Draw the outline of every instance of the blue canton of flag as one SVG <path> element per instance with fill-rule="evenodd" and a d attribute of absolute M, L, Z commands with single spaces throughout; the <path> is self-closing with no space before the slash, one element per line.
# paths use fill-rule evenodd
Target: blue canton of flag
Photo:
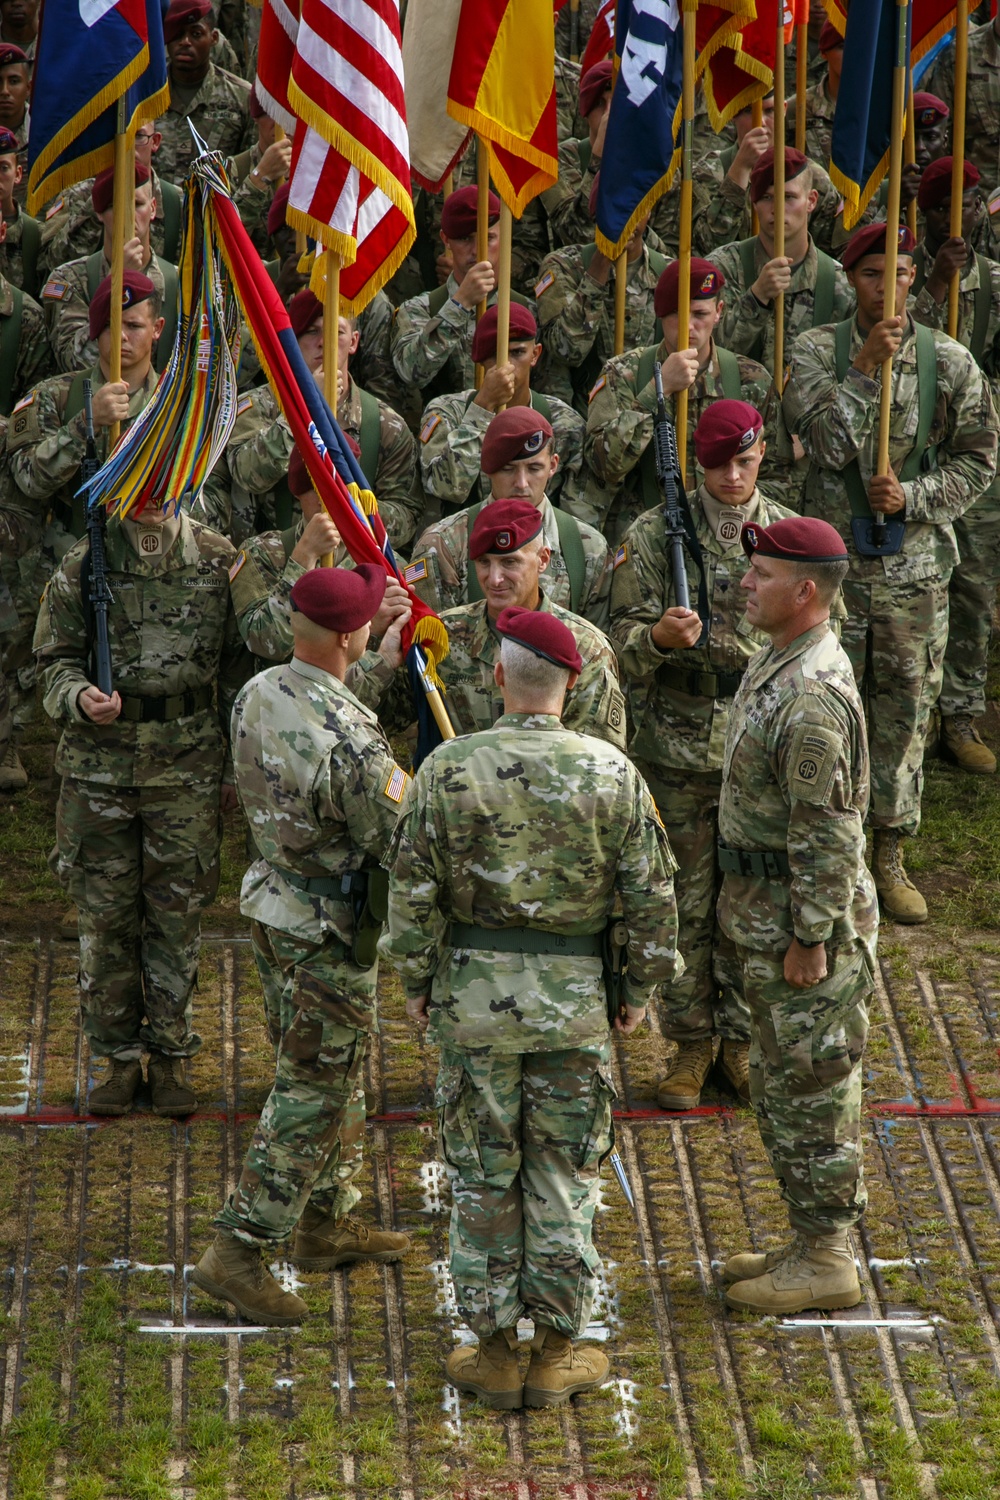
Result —
<path fill-rule="evenodd" d="M 158 0 L 44 0 L 33 73 L 27 208 L 32 213 L 57 192 L 112 165 L 120 108 L 125 131 L 132 132 L 142 118 L 157 118 L 169 105 L 161 7 Z"/>
<path fill-rule="evenodd" d="M 832 130 L 830 176 L 844 198 L 844 226 L 848 229 L 855 227 L 886 174 L 889 164 L 894 63 L 897 58 L 900 7 L 892 0 L 867 0 L 850 6 L 847 15 L 842 71 Z M 904 64 L 909 57 L 910 5 L 904 10 L 906 25 Z"/>
<path fill-rule="evenodd" d="M 669 186 L 681 154 L 674 130 L 678 126 L 683 70 L 683 32 L 678 0 L 619 0 L 616 28 L 616 75 L 596 197 L 597 246 L 612 260 L 622 253 L 639 220 L 649 212 Z"/>

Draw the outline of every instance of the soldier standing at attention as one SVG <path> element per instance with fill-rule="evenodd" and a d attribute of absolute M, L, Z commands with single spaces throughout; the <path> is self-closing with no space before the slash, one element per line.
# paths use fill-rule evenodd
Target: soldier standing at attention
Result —
<path fill-rule="evenodd" d="M 462 1316 L 479 1338 L 478 1346 L 456 1349 L 446 1360 L 447 1379 L 495 1409 L 550 1406 L 602 1384 L 610 1363 L 601 1350 L 576 1344 L 589 1318 L 601 1265 L 591 1237 L 602 1162 L 614 1143 L 608 1007 L 602 982 L 601 937 L 619 898 L 629 934 L 629 966 L 614 1028 L 628 1036 L 642 1020 L 652 986 L 672 976 L 678 962 L 670 848 L 648 790 L 625 754 L 605 742 L 563 729 L 559 716 L 582 663 L 572 634 L 562 622 L 540 611 L 507 609 L 496 620 L 501 643 L 496 675 L 506 711 L 492 729 L 441 744 L 422 764 L 396 838 L 389 899 L 389 930 L 380 947 L 401 973 L 409 1014 L 441 1048 L 437 1093 L 442 1154 L 453 1175 L 449 1265 Z M 523 1379 L 517 1361 L 517 1321 L 522 1315 L 534 1319 L 531 1361 Z"/>
<path fill-rule="evenodd" d="M 210 151 L 218 151 L 227 158 L 226 167 L 234 186 L 240 185 L 261 156 L 249 103 L 251 86 L 246 80 L 215 65 L 210 56 L 219 37 L 211 0 L 171 0 L 163 25 L 171 100 L 167 111 L 156 123 L 162 137 L 157 163 L 159 174 L 180 186 L 188 175 L 197 151 L 189 126 L 190 120 Z"/>
<path fill-rule="evenodd" d="M 275 1081 L 245 1159 L 239 1183 L 216 1217 L 217 1234 L 192 1273 L 194 1283 L 252 1320 L 281 1327 L 298 1322 L 307 1310 L 303 1299 L 282 1290 L 265 1263 L 293 1232 L 291 1259 L 300 1269 L 320 1271 L 358 1260 L 396 1261 L 410 1248 L 407 1235 L 370 1228 L 349 1216 L 361 1196 L 355 1182 L 361 1166 L 365 1112 L 362 1068 L 376 1020 L 379 870 L 409 786 L 374 718 L 343 684 L 350 665 L 360 659 L 386 589 L 384 569 L 365 564 L 354 570 L 317 568 L 302 575 L 291 591 L 294 654 L 290 663 L 270 668 L 248 682 L 233 711 L 233 749 L 239 798 L 260 856 L 244 876 L 240 911 L 252 919 L 251 933 L 276 1059 Z M 408 611 L 393 622 L 399 662 L 399 632 L 409 619 Z"/>
<path fill-rule="evenodd" d="M 914 323 L 907 313 L 907 297 L 915 276 L 913 237 L 901 228 L 895 298 L 884 296 L 885 223 L 875 223 L 855 232 L 842 259 L 859 303 L 855 318 L 802 336 L 793 347 L 783 406 L 788 430 L 797 433 L 810 460 L 802 510 L 835 525 L 847 543 L 851 566 L 843 593 L 848 615 L 841 638 L 865 697 L 871 758 L 871 821 L 874 828 L 873 872 L 884 911 L 896 921 L 913 924 L 927 920 L 927 904 L 905 871 L 901 842 L 919 829 L 923 755 L 930 712 L 939 695 L 948 626 L 948 582 L 958 558 L 953 523 L 991 483 L 995 474 L 998 423 L 989 388 L 969 351 L 943 333 Z M 882 362 L 892 355 L 892 394 L 888 475 L 876 475 Z M 876 514 L 885 519 L 880 541 L 872 523 Z"/>
<path fill-rule="evenodd" d="M 696 1109 L 721 1037 L 720 1068 L 739 1099 L 748 1102 L 749 1020 L 733 948 L 718 930 L 715 909 L 720 880 L 715 849 L 723 747 L 731 706 L 748 660 L 765 642 L 747 620 L 736 581 L 745 569 L 740 537 L 746 520 L 764 527 L 790 513 L 760 493 L 756 482 L 765 450 L 760 413 L 746 402 L 723 400 L 708 406 L 695 429 L 695 447 L 705 479 L 687 503 L 699 556 L 685 546 L 684 563 L 690 597 L 706 616 L 677 604 L 663 505 L 648 511 L 631 525 L 617 554 L 612 584 L 612 634 L 627 682 L 632 757 L 651 790 L 678 862 L 678 943 L 685 960 L 684 973 L 657 994 L 662 1030 L 679 1050 L 657 1093 L 663 1109 Z"/>
<path fill-rule="evenodd" d="M 830 606 L 849 568 L 847 550 L 839 533 L 824 521 L 794 517 L 763 527 L 752 521 L 742 532 L 750 567 L 742 581 L 749 625 L 772 641 L 748 666 L 729 717 L 719 810 L 720 926 L 736 949 L 751 1020 L 750 1088 L 761 1137 L 789 1210 L 793 1241 L 767 1254 L 741 1253 L 725 1262 L 728 1305 L 765 1315 L 851 1307 L 862 1299 L 849 1233 L 866 1208 L 860 1128 L 863 1059 L 874 970 L 878 912 L 875 889 L 865 863 L 864 824 L 868 801 L 868 758 L 862 707 L 849 661 L 829 627 Z"/>

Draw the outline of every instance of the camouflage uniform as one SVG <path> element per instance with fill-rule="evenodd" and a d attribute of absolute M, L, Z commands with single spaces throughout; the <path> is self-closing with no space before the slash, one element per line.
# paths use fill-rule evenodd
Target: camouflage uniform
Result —
<path fill-rule="evenodd" d="M 505 714 L 491 730 L 443 744 L 421 765 L 395 844 L 387 933 L 380 950 L 399 969 L 407 996 L 430 995 L 430 1037 L 442 1047 L 437 1087 L 440 1153 L 453 1173 L 449 1264 L 463 1318 L 482 1339 L 525 1315 L 577 1338 L 588 1321 L 601 1264 L 591 1239 L 601 1162 L 613 1145 L 611 1050 L 599 959 L 463 948 L 450 922 L 573 936 L 601 932 L 619 896 L 630 935 L 628 1003 L 643 1006 L 653 985 L 670 977 L 677 962 L 671 852 L 647 790 L 626 757 L 613 747 L 566 730 L 553 715 Z"/>
<path fill-rule="evenodd" d="M 404 577 L 417 595 L 438 611 L 466 603 L 468 599 L 469 555 L 469 510 L 459 511 L 426 529 L 415 543 L 410 564 L 404 571 Z M 607 626 L 611 576 L 611 556 L 605 539 L 596 529 L 578 521 L 584 556 L 584 575 L 582 593 L 575 611 L 600 629 Z M 571 585 L 566 563 L 561 550 L 555 509 L 547 498 L 543 498 L 540 508 L 543 518 L 542 536 L 552 553 L 546 577 L 546 589 L 553 603 L 571 610 Z"/>
<path fill-rule="evenodd" d="M 966 122 L 965 155 L 981 172 L 983 194 L 1000 185 L 1000 43 L 992 22 L 970 30 L 968 42 L 968 67 L 966 91 Z M 954 70 L 955 52 L 953 42 L 940 54 L 922 87 L 944 100 L 954 109 Z"/>
<path fill-rule="evenodd" d="M 95 1055 L 137 1060 L 144 1048 L 175 1056 L 191 1056 L 201 1044 L 191 1027 L 191 997 L 197 977 L 201 913 L 214 899 L 219 877 L 220 789 L 229 755 L 226 729 L 233 700 L 250 666 L 231 609 L 227 573 L 234 551 L 225 539 L 181 515 L 177 535 L 164 553 L 146 556 L 134 548 L 117 522 L 109 526 L 106 541 L 109 582 L 115 603 L 108 613 L 114 688 L 122 694 L 123 713 L 112 725 L 98 727 L 83 716 L 76 699 L 90 680 L 81 572 L 90 542 L 79 541 L 54 574 L 43 599 L 34 641 L 47 714 L 63 729 L 54 765 L 62 779 L 51 867 L 79 909 L 81 998 L 85 1032 Z"/>
<path fill-rule="evenodd" d="M 47 209 L 43 233 L 43 245 L 41 263 L 47 274 L 68 262 L 89 256 L 102 248 L 104 233 L 102 221 L 94 211 L 92 199 L 92 178 L 65 189 L 59 199 Z M 154 169 L 150 178 L 155 205 L 155 215 L 150 224 L 150 246 L 156 257 L 165 258 L 165 242 L 166 216 L 163 181 Z M 181 228 L 183 228 L 183 205 L 178 205 L 181 216 Z"/>
<path fill-rule="evenodd" d="M 843 592 L 848 614 L 841 641 L 866 692 L 872 772 L 871 819 L 873 826 L 915 833 L 919 825 L 923 751 L 930 711 L 939 694 L 946 637 L 948 579 L 958 558 L 953 523 L 994 479 L 998 423 L 988 387 L 968 351 L 943 334 L 934 333 L 937 356 L 937 400 L 928 445 L 937 445 L 937 467 L 904 484 L 906 528 L 901 551 L 891 557 L 860 557 L 851 537 L 849 492 L 842 472 L 856 456 L 866 486 L 876 467 L 881 371 L 872 379 L 850 366 L 842 383 L 837 381 L 833 327 L 808 333 L 794 344 L 784 399 L 786 426 L 798 433 L 811 463 L 805 486 L 804 512 L 831 522 L 845 539 L 852 567 Z M 915 442 L 918 415 L 915 331 L 910 322 L 893 363 L 889 461 L 897 472 Z M 851 332 L 850 359 L 857 357 L 864 341 L 855 318 Z"/>
<path fill-rule="evenodd" d="M 98 359 L 98 344 L 89 335 L 89 312 L 91 297 L 89 287 L 88 256 L 57 266 L 42 290 L 42 303 L 57 369 L 68 372 L 80 370 Z M 153 282 L 160 300 L 162 314 L 165 306 L 165 262 L 160 262 L 154 253 L 142 272 Z M 102 253 L 97 284 L 112 272 L 110 261 Z"/>
<path fill-rule="evenodd" d="M 748 238 L 752 233 L 752 212 L 748 190 L 740 187 L 727 175 L 737 153 L 736 144 L 703 158 L 694 170 L 694 214 L 692 231 L 694 252 L 711 258 L 715 246 Z M 810 160 L 810 170 L 820 200 L 810 219 L 810 231 L 816 246 L 831 254 L 835 225 L 841 203 L 840 194 L 818 161 Z M 653 229 L 676 255 L 679 229 L 679 193 L 673 192 L 660 200 L 651 221 Z"/>
<path fill-rule="evenodd" d="M 420 403 L 418 398 L 414 403 L 412 392 L 400 382 L 392 361 L 391 342 L 394 308 L 384 291 L 379 291 L 358 316 L 356 325 L 359 333 L 359 345 L 349 364 L 351 377 L 365 390 L 409 420 L 412 410 L 414 423 L 419 419 Z"/>
<path fill-rule="evenodd" d="M 31 718 L 34 698 L 34 666 L 31 650 L 31 642 L 43 580 L 40 576 L 41 540 L 42 528 L 40 520 L 16 489 L 7 472 L 0 477 L 0 704 L 0 760 L 5 753 L 15 726 Z M 8 420 L 0 416 L 0 436 L 6 428 Z"/>
<path fill-rule="evenodd" d="M 557 137 L 559 141 L 578 135 L 587 128 L 579 113 L 579 83 L 581 75 L 580 65 L 571 61 L 557 52 L 555 56 L 555 81 L 557 124 Z"/>
<path fill-rule="evenodd" d="M 821 76 L 805 93 L 806 119 L 805 155 L 815 162 L 829 162 L 831 153 L 831 140 L 836 101 L 830 98 L 827 89 L 827 70 L 824 62 Z M 794 91 L 787 103 L 786 124 L 786 138 L 790 144 L 795 144 L 796 98 Z"/>
<path fill-rule="evenodd" d="M 555 26 L 556 57 L 558 62 L 569 58 L 571 45 L 571 29 L 570 6 L 566 3 L 556 15 Z M 603 0 L 580 0 L 578 23 L 579 50 L 581 58 L 584 51 Z"/>
<path fill-rule="evenodd" d="M 156 127 L 163 137 L 157 156 L 157 170 L 166 179 L 180 185 L 189 174 L 197 152 L 188 124 L 189 119 L 210 150 L 219 151 L 227 160 L 227 169 L 235 183 L 241 183 L 260 157 L 256 126 L 249 113 L 250 84 L 245 80 L 220 68 L 209 62 L 207 74 L 189 102 L 182 108 L 174 105 L 175 86 L 171 86 L 172 102 L 166 113 L 157 120 Z"/>
<path fill-rule="evenodd" d="M 580 246 L 593 240 L 594 221 L 590 211 L 590 199 L 601 158 L 592 154 L 589 133 L 582 138 L 561 140 L 558 150 L 558 181 L 541 194 L 541 201 L 547 213 L 553 243 L 555 247 Z"/>
<path fill-rule="evenodd" d="M 27 214 L 23 206 L 15 205 L 17 209 L 16 217 L 6 221 L 7 232 L 0 249 L 0 272 L 11 284 L 20 288 L 37 301 L 43 277 L 44 252 L 44 231 L 38 221 Z M 29 226 L 36 228 L 40 244 L 34 258 L 34 267 L 29 269 L 26 247 Z"/>
<path fill-rule="evenodd" d="M 753 294 L 744 274 L 741 242 L 720 246 L 712 255 L 712 261 L 723 273 L 726 283 L 724 290 L 725 308 L 718 330 L 720 343 L 734 352 L 745 353 L 772 369 L 774 357 L 774 303 L 763 307 Z M 814 326 L 817 280 L 819 261 L 815 244 L 811 238 L 805 258 L 792 268 L 791 288 L 784 293 L 784 346 L 786 351 L 799 335 Z M 839 321 L 853 315 L 856 303 L 855 295 L 840 264 L 835 263 L 832 309 L 826 321 Z M 755 275 L 759 275 L 770 259 L 758 236 L 753 242 Z"/>
<path fill-rule="evenodd" d="M 637 349 L 609 360 L 591 393 L 584 450 L 585 459 L 613 499 L 604 520 L 604 532 L 616 544 L 633 520 L 657 503 L 659 493 L 651 444 L 656 410 L 656 395 L 652 376 L 642 391 L 636 392 L 637 373 L 643 350 Z M 731 394 L 755 406 L 765 419 L 764 431 L 770 450 L 761 473 L 764 482 L 777 471 L 775 432 L 777 413 L 771 378 L 763 366 L 743 355 L 737 357 L 740 390 Z M 701 479 L 694 459 L 693 431 L 704 409 L 714 401 L 730 394 L 722 385 L 717 351 L 713 340 L 711 359 L 688 392 L 688 433 L 687 448 L 689 471 Z M 667 395 L 667 414 L 673 421 L 675 399 Z M 669 356 L 665 345 L 661 342 L 656 356 L 661 362 Z"/>
<path fill-rule="evenodd" d="M 377 867 L 385 854 L 408 784 L 373 716 L 340 681 L 318 667 L 294 659 L 255 676 L 238 699 L 233 716 L 233 747 L 239 796 L 260 856 L 243 877 L 241 912 L 253 920 L 252 935 L 276 1060 L 275 1080 L 245 1158 L 239 1182 L 215 1220 L 217 1226 L 250 1243 L 278 1243 L 291 1233 L 307 1205 L 341 1219 L 360 1199 L 354 1180 L 360 1169 L 365 1114 L 362 1069 L 371 1034 L 377 1032 L 376 1001 L 377 961 L 365 970 L 352 961 L 354 922 L 351 905 L 339 895 L 342 876 Z M 324 881 L 323 893 L 300 888 L 308 878 Z"/>
<path fill-rule="evenodd" d="M 537 277 L 540 261 L 550 248 L 547 219 L 540 196 L 529 201 L 520 217 L 512 220 L 511 285 L 515 291 L 527 297 Z M 444 197 L 442 193 L 429 196 L 427 202 L 426 229 L 432 254 L 429 258 L 433 279 L 424 281 L 427 286 L 437 285 L 437 272 L 433 262 L 445 249 L 440 236 L 441 219 Z M 471 146 L 460 160 L 453 173 L 454 190 L 477 183 L 477 151 Z"/>
<path fill-rule="evenodd" d="M 729 541 L 719 541 L 705 508 L 719 518 L 721 509 L 701 486 L 688 503 L 704 566 L 704 597 L 709 627 L 696 647 L 662 652 L 652 640 L 651 631 L 666 609 L 674 605 L 672 565 L 662 508 L 645 512 L 629 528 L 617 555 L 612 585 L 612 635 L 625 676 L 631 735 L 629 753 L 650 788 L 678 863 L 678 944 L 686 962 L 683 975 L 658 993 L 666 1036 L 681 1043 L 699 1041 L 719 1035 L 743 1044 L 749 1040 L 749 1019 L 734 951 L 717 927 L 715 909 L 721 879 L 716 856 L 718 810 L 723 752 L 733 697 L 747 661 L 766 641 L 749 626 L 739 582 L 747 567 L 738 532 Z M 762 527 L 790 513 L 757 492 L 755 502 L 741 509 Z M 686 547 L 685 566 L 693 609 L 700 605 L 701 573 Z"/>
<path fill-rule="evenodd" d="M 444 514 L 490 496 L 490 479 L 480 469 L 480 457 L 484 435 L 495 413 L 475 403 L 475 389 L 434 398 L 424 410 L 419 433 L 420 470 L 424 493 L 438 500 Z M 586 485 L 587 475 L 583 460 L 584 421 L 573 407 L 554 397 L 548 397 L 549 418 L 554 434 L 554 448 L 559 457 L 559 467 L 549 483 L 549 498 L 553 504 L 574 514 L 574 504 Z M 539 403 L 529 392 L 529 403 L 534 409 Z"/>
<path fill-rule="evenodd" d="M 436 317 L 430 319 L 428 305 L 430 293 L 424 293 L 403 303 L 397 308 L 392 326 L 391 351 L 398 378 L 407 386 L 430 387 L 433 381 L 435 388 L 427 393 L 427 400 L 439 388 L 443 391 L 467 390 L 474 385 L 474 365 L 471 355 L 471 347 L 476 321 L 476 308 L 466 309 L 453 299 L 459 287 L 451 273 L 446 284 L 449 295 Z M 497 301 L 495 290 L 487 300 L 489 307 Z"/>
<path fill-rule="evenodd" d="M 868 1001 L 873 985 L 878 914 L 874 885 L 865 863 L 864 822 L 868 804 L 868 761 L 863 713 L 848 660 L 824 621 L 779 650 L 768 647 L 749 666 L 733 705 L 726 744 L 719 815 L 720 842 L 729 848 L 786 855 L 792 873 L 783 877 L 725 874 L 717 915 L 724 934 L 736 945 L 751 1022 L 750 1088 L 761 1136 L 796 1231 L 812 1236 L 847 1229 L 858 1221 L 866 1205 L 860 1126 L 863 1051 L 868 1031 Z M 792 938 L 826 944 L 828 977 L 806 990 L 794 988 L 783 979 L 784 952 Z"/>

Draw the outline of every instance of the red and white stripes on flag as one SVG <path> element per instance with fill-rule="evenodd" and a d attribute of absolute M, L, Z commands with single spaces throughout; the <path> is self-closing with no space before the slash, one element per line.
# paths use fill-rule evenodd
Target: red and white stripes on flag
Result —
<path fill-rule="evenodd" d="M 287 221 L 338 253 L 342 261 L 341 302 L 345 312 L 359 312 L 398 268 L 415 238 L 400 38 L 399 0 L 265 0 L 258 56 L 257 93 L 262 105 L 294 138 Z M 322 268 L 318 259 L 313 289 L 322 298 Z"/>

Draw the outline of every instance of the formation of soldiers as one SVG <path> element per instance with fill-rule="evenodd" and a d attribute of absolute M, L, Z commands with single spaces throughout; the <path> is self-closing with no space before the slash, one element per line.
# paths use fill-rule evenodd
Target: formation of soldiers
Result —
<path fill-rule="evenodd" d="M 147 405 L 173 342 L 182 187 L 194 150 L 188 122 L 226 158 L 241 215 L 285 301 L 306 365 L 322 379 L 324 309 L 308 289 L 285 213 L 290 149 L 254 100 L 254 7 L 173 0 L 165 20 L 171 104 L 136 136 L 135 236 L 126 243 L 121 380 L 110 381 L 111 173 L 66 193 L 35 220 L 22 207 L 34 6 L 0 5 L 0 641 L 0 793 L 28 785 L 17 742 L 40 702 L 61 731 L 54 870 L 75 906 L 84 1032 L 108 1072 L 89 1097 L 93 1113 L 127 1114 L 147 1072 L 154 1110 L 184 1116 L 198 1105 L 188 1075 L 201 914 L 218 886 L 221 817 L 242 805 L 252 861 L 243 889 L 276 1057 L 275 1088 L 195 1281 L 259 1322 L 296 1323 L 306 1306 L 272 1279 L 260 1254 L 292 1237 L 292 1260 L 306 1270 L 406 1254 L 407 1236 L 354 1220 L 365 1113 L 361 1070 L 376 1017 L 376 940 L 403 975 L 410 1013 L 441 1045 L 441 1144 L 455 1181 L 451 1272 L 479 1346 L 448 1361 L 453 1381 L 496 1405 L 546 1404 L 601 1383 L 608 1361 L 578 1348 L 599 1264 L 590 1237 L 599 1164 L 614 1142 L 599 934 L 618 912 L 630 933 L 627 979 L 613 1023 L 628 1036 L 651 1002 L 676 1053 L 657 1093 L 662 1108 L 696 1108 L 710 1074 L 754 1110 L 791 1217 L 792 1244 L 727 1264 L 731 1305 L 766 1312 L 849 1305 L 861 1296 L 846 1235 L 865 1207 L 859 1141 L 860 1076 L 878 916 L 918 924 L 929 915 L 903 857 L 919 828 L 923 757 L 936 715 L 942 752 L 965 774 L 994 774 L 997 760 L 980 733 L 1000 555 L 1000 195 L 999 21 L 972 30 L 962 236 L 949 235 L 951 56 L 946 50 L 915 100 L 916 162 L 903 177 L 920 232 L 900 231 L 895 295 L 886 299 L 884 200 L 850 236 L 824 166 L 844 46 L 818 15 L 810 41 L 807 153 L 785 148 L 784 256 L 775 257 L 773 99 L 717 137 L 698 115 L 689 329 L 678 327 L 678 189 L 638 227 L 625 256 L 625 353 L 614 355 L 615 266 L 596 248 L 592 215 L 612 84 L 610 63 L 580 72 L 559 56 L 560 181 L 515 222 L 508 358 L 498 362 L 498 200 L 490 194 L 487 258 L 476 251 L 477 190 L 467 157 L 449 195 L 416 194 L 418 245 L 384 292 L 337 331 L 338 408 L 413 592 L 442 613 L 451 644 L 440 673 L 457 739 L 433 752 L 412 788 L 385 735 L 411 736 L 417 715 L 401 647 L 410 596 L 349 560 L 252 353 L 245 356 L 236 426 L 195 510 L 143 515 L 108 529 L 114 692 L 93 685 L 89 553 L 78 486 L 85 452 L 84 381 L 91 381 L 97 456 Z M 657 364 L 670 413 L 686 390 L 689 467 L 682 603 L 654 458 Z M 876 474 L 882 363 L 893 356 L 889 474 Z M 528 1377 L 519 1376 L 513 1328 L 526 1308 L 537 1324 Z M 773 308 L 782 294 L 787 370 L 774 372 Z M 958 338 L 945 334 L 949 282 L 960 272 Z"/>

